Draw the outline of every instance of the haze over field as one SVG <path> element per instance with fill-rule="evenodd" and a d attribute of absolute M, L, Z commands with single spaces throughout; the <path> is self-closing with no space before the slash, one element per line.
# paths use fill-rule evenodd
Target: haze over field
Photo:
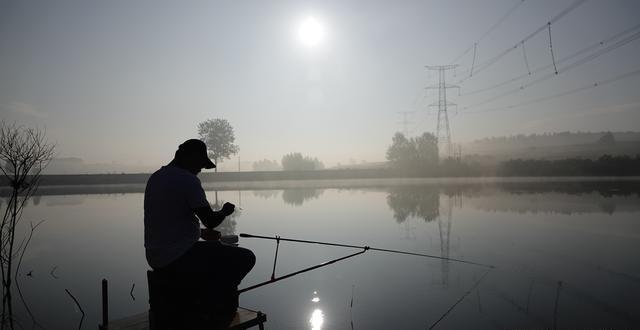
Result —
<path fill-rule="evenodd" d="M 320 159 L 326 165 L 383 161 L 394 132 L 404 130 L 399 112 L 410 111 L 407 128 L 411 136 L 436 131 L 436 108 L 427 106 L 437 100 L 437 92 L 425 93 L 424 87 L 437 83 L 437 75 L 423 68 L 427 65 L 461 64 L 456 70 L 447 72 L 447 83 L 460 85 L 462 90 L 448 89 L 448 100 L 459 105 L 449 109 L 453 142 L 462 143 L 490 136 L 567 131 L 638 131 L 640 120 L 640 40 L 640 2 L 632 0 L 588 1 L 573 7 L 574 0 L 336 1 L 309 2 L 293 1 L 101 1 L 23 1 L 0 0 L 0 120 L 46 128 L 49 139 L 56 144 L 57 156 L 86 163 L 125 164 L 136 170 L 152 169 L 169 161 L 178 144 L 197 135 L 197 123 L 210 118 L 226 118 L 233 126 L 244 169 L 250 162 L 265 159 L 280 160 L 284 154 L 297 151 Z M 547 29 L 526 40 L 524 53 L 521 46 L 491 63 L 491 59 L 524 39 L 568 7 L 572 9 L 551 24 L 552 45 L 558 73 L 540 81 L 554 70 Z M 492 87 L 524 74 L 522 79 L 497 87 Z M 238 166 L 236 155 L 223 166 Z"/>

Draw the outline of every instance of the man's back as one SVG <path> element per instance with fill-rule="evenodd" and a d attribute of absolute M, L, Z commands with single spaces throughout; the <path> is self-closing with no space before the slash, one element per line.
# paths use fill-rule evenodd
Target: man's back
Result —
<path fill-rule="evenodd" d="M 146 255 L 149 265 L 154 268 L 164 267 L 184 254 L 199 238 L 200 230 L 199 222 L 192 210 L 209 205 L 199 179 L 191 173 L 181 168 L 173 166 L 164 166 L 151 176 L 147 182 L 144 200 L 144 228 Z"/>

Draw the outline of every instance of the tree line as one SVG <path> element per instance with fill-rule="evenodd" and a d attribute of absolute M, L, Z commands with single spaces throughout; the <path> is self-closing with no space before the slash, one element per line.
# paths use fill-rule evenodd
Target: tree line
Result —
<path fill-rule="evenodd" d="M 634 157 L 628 156 L 616 156 L 604 155 L 595 160 L 589 159 L 576 158 L 557 160 L 514 159 L 503 162 L 497 168 L 496 174 L 500 176 L 627 176 L 640 175 L 640 154 Z"/>
<path fill-rule="evenodd" d="M 228 159 L 239 152 L 240 148 L 235 142 L 235 136 L 233 128 L 227 119 L 217 118 L 215 119 L 209 119 L 199 123 L 197 129 L 199 138 L 207 145 L 209 157 L 216 163 Z M 283 156 L 280 164 L 274 160 L 265 159 L 253 163 L 253 171 L 275 171 L 279 170 L 292 171 L 299 171 L 324 169 L 324 164 L 316 158 L 305 156 L 298 152 L 293 152 Z"/>
<path fill-rule="evenodd" d="M 617 175 L 621 176 L 640 175 L 640 156 L 633 157 L 604 155 L 597 159 L 574 158 L 559 160 L 514 159 L 501 162 L 496 167 L 489 169 L 476 163 L 466 162 L 457 158 L 440 159 L 437 138 L 429 132 L 415 137 L 408 137 L 398 132 L 392 137 L 391 142 L 386 151 L 386 157 L 388 161 L 388 169 L 400 176 L 470 176 L 487 175 L 510 176 L 588 176 Z M 210 157 L 216 162 L 229 158 L 240 150 L 236 143 L 233 129 L 226 119 L 210 119 L 198 124 L 198 135 L 208 145 Z M 253 163 L 253 171 L 307 171 L 325 169 L 324 164 L 318 159 L 295 151 L 283 156 L 280 161 L 265 159 Z M 491 138 L 482 140 L 481 143 L 527 143 L 534 141 L 554 142 L 558 140 L 584 139 L 598 137 L 593 142 L 603 145 L 612 145 L 616 143 L 616 134 L 610 132 L 594 133 L 563 133 L 524 136 L 522 135 L 506 138 Z M 633 135 L 633 132 L 625 132 L 626 135 Z"/>

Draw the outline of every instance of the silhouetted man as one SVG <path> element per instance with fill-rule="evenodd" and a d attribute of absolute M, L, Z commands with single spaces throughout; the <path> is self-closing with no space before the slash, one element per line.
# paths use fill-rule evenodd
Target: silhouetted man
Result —
<path fill-rule="evenodd" d="M 234 212 L 235 205 L 226 202 L 220 211 L 212 210 L 197 175 L 203 168 L 210 169 L 216 166 L 208 157 L 205 142 L 191 138 L 180 145 L 172 161 L 151 175 L 147 182 L 144 199 L 144 236 L 147 261 L 156 273 L 168 274 L 179 280 L 199 283 L 199 294 L 212 295 L 227 295 L 226 302 L 228 309 L 234 312 L 237 305 L 237 286 L 255 264 L 255 255 L 249 250 L 219 242 L 220 233 L 214 230 L 225 218 Z M 201 230 L 200 221 L 207 228 Z M 230 291 L 233 298 L 227 299 Z M 200 242 L 201 237 L 206 240 Z"/>

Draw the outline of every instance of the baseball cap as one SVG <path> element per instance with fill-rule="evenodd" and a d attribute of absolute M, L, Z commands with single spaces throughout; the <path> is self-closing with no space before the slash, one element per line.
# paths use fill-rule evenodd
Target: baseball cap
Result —
<path fill-rule="evenodd" d="M 206 169 L 211 169 L 217 167 L 208 157 L 206 144 L 202 140 L 196 139 L 190 139 L 179 145 L 178 149 L 177 154 L 188 155 L 192 155 L 202 160 L 202 167 Z"/>

